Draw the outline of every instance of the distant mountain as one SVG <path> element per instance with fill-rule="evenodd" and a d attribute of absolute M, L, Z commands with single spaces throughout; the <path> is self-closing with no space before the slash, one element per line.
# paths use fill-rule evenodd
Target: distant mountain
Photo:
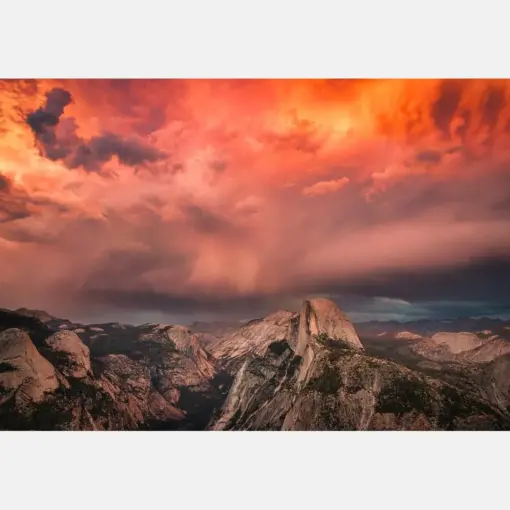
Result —
<path fill-rule="evenodd" d="M 383 334 L 394 334 L 405 331 L 425 336 L 431 336 L 436 333 L 441 332 L 480 332 L 488 330 L 510 339 L 510 320 L 506 320 L 490 318 L 451 318 L 453 319 L 435 320 L 426 319 L 406 322 L 390 321 L 376 321 L 356 323 L 356 329 L 361 336 L 375 336 Z"/>

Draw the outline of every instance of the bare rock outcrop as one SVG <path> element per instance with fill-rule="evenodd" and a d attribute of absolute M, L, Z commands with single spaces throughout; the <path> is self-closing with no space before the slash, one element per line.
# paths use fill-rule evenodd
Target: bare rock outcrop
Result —
<path fill-rule="evenodd" d="M 8 329 L 0 333 L 0 403 L 13 396 L 17 407 L 28 405 L 32 402 L 40 402 L 44 397 L 46 393 L 56 390 L 59 384 L 55 370 L 51 363 L 44 358 L 38 351 L 27 333 L 18 329 Z"/>
<path fill-rule="evenodd" d="M 292 334 L 288 338 L 272 342 L 262 355 L 253 354 L 248 355 L 236 376 L 220 415 L 210 427 L 216 430 L 470 430 L 507 429 L 510 425 L 510 416 L 498 407 L 488 402 L 481 393 L 454 386 L 386 359 L 370 356 L 364 351 L 348 318 L 321 300 L 318 306 L 311 302 L 304 303 L 300 316 L 297 339 Z"/>
<path fill-rule="evenodd" d="M 264 318 L 251 321 L 244 325 L 238 330 L 228 335 L 211 347 L 210 351 L 226 368 L 233 372 L 237 371 L 247 356 L 251 354 L 262 355 L 271 343 L 278 340 L 285 339 L 290 333 L 292 326 L 292 320 L 300 316 L 295 313 L 287 311 L 278 311 Z"/>
<path fill-rule="evenodd" d="M 165 363 L 159 363 L 158 368 L 164 372 L 166 368 L 171 368 L 172 375 L 167 374 L 173 385 L 177 386 L 181 385 L 194 386 L 201 385 L 214 376 L 215 372 L 214 360 L 203 348 L 198 337 L 188 328 L 181 326 L 160 324 L 149 326 L 140 337 L 141 342 L 152 342 L 161 346 L 166 354 L 160 358 Z"/>
<path fill-rule="evenodd" d="M 440 332 L 433 335 L 430 340 L 437 345 L 446 347 L 451 353 L 456 354 L 476 348 L 485 342 L 476 335 L 477 334 L 466 332 Z"/>
<path fill-rule="evenodd" d="M 66 377 L 82 378 L 86 377 L 91 371 L 90 350 L 81 340 L 74 331 L 63 330 L 55 333 L 46 339 L 45 342 L 49 349 L 58 356 L 61 362 L 57 364 L 60 370 Z"/>
<path fill-rule="evenodd" d="M 363 350 L 363 347 L 353 326 L 349 319 L 338 307 L 335 303 L 330 300 L 322 298 L 311 299 L 303 302 L 299 317 L 299 326 L 297 338 L 296 351 L 298 355 L 303 355 L 311 337 L 314 337 L 322 334 L 333 340 L 341 342 L 348 345 L 354 349 Z"/>
<path fill-rule="evenodd" d="M 510 352 L 510 341 L 494 335 L 484 338 L 474 333 L 462 332 L 457 333 L 453 332 L 439 332 L 428 338 L 424 338 L 414 343 L 411 349 L 418 354 L 429 360 L 441 362 L 474 363 L 478 364 L 490 362 L 498 357 Z"/>
<path fill-rule="evenodd" d="M 480 345 L 470 350 L 461 352 L 457 357 L 458 361 L 465 361 L 477 363 L 484 363 L 492 361 L 500 357 L 510 353 L 510 341 L 495 337 L 490 337 Z"/>
<path fill-rule="evenodd" d="M 63 321 L 56 319 L 44 323 L 36 317 L 0 309 L 0 430 L 202 430 L 206 428 L 229 430 L 484 430 L 510 429 L 510 387 L 508 383 L 510 343 L 501 332 L 501 324 L 482 326 L 477 322 L 475 339 L 468 333 L 455 333 L 450 323 L 436 326 L 449 329 L 445 336 L 433 336 L 444 329 L 432 329 L 429 323 L 411 325 L 379 324 L 388 334 L 377 337 L 372 329 L 360 340 L 349 318 L 329 299 L 311 299 L 303 302 L 299 312 L 279 311 L 264 318 L 251 321 L 236 330 L 224 331 L 218 341 L 211 340 L 206 351 L 203 338 L 186 327 L 166 324 L 120 325 L 113 323 L 86 325 L 69 323 L 68 331 L 58 330 Z M 468 323 L 458 331 L 470 331 Z"/>
<path fill-rule="evenodd" d="M 184 419 L 184 413 L 174 406 L 178 399 L 178 392 L 176 399 L 176 393 L 168 390 L 166 395 L 160 393 L 154 383 L 151 368 L 148 364 L 135 361 L 124 355 L 112 355 L 101 358 L 102 370 L 100 381 L 101 387 L 111 396 L 118 406 L 131 421 L 131 428 L 136 428 L 150 420 L 163 421 L 178 421 Z"/>
<path fill-rule="evenodd" d="M 306 358 L 312 356 L 311 352 L 306 354 L 307 348 L 311 340 L 318 335 L 325 335 L 329 338 L 347 345 L 355 349 L 363 350 L 363 347 L 350 320 L 338 307 L 334 302 L 323 298 L 318 298 L 304 301 L 298 313 L 287 311 L 278 311 L 263 318 L 250 321 L 235 332 L 227 336 L 212 346 L 211 352 L 232 374 L 239 370 L 248 355 L 263 355 L 271 343 L 282 340 L 287 340 L 297 354 Z"/>

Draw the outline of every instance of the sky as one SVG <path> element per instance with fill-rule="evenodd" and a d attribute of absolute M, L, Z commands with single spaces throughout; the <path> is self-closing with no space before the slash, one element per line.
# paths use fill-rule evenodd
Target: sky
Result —
<path fill-rule="evenodd" d="M 44 309 L 53 315 L 91 322 L 191 322 L 195 320 L 245 320 L 281 309 L 298 310 L 301 300 L 316 296 L 330 297 L 356 321 L 469 316 L 508 316 L 510 312 L 510 80 L 310 80 L 0 80 L 0 307 Z"/>

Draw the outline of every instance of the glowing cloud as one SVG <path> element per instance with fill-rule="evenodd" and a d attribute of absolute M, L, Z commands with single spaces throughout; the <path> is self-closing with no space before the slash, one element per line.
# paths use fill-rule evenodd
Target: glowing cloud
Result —
<path fill-rule="evenodd" d="M 0 306 L 49 308 L 54 313 L 77 315 L 119 308 L 164 311 L 181 305 L 236 308 L 245 303 L 247 309 L 295 300 L 309 293 L 360 291 L 370 283 L 370 293 L 404 300 L 405 288 L 393 296 L 385 287 L 405 273 L 432 276 L 446 270 L 457 274 L 487 260 L 507 262 L 510 245 L 510 151 L 510 81 L 481 80 L 3 80 L 0 87 Z M 509 292 L 492 286 L 494 300 L 505 303 Z M 448 290 L 438 285 L 435 299 Z M 479 287 L 470 292 L 475 299 Z"/>

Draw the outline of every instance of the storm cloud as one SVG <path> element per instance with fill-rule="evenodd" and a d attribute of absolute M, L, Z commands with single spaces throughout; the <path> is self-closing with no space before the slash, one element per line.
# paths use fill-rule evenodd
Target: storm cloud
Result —
<path fill-rule="evenodd" d="M 82 167 L 88 171 L 99 171 L 103 165 L 116 156 L 121 164 L 135 167 L 160 160 L 165 157 L 165 153 L 134 137 L 123 137 L 114 133 L 106 132 L 99 136 L 94 136 L 87 141 L 77 135 L 77 128 L 76 119 L 62 117 L 65 109 L 72 101 L 72 94 L 65 89 L 55 88 L 46 94 L 46 100 L 44 105 L 27 115 L 26 120 L 34 135 L 44 156 L 54 161 L 62 160 L 70 168 Z"/>
<path fill-rule="evenodd" d="M 140 321 L 213 317 L 239 320 L 261 316 L 277 309 L 298 310 L 302 299 L 328 295 L 356 320 L 505 314 L 509 306 L 510 196 L 509 81 L 434 80 L 297 80 L 189 80 L 54 80 L 29 88 L 14 87 L 0 98 L 9 134 L 0 138 L 0 267 L 10 268 L 0 273 L 0 306 L 46 308 L 50 313 L 76 319 L 96 317 Z M 19 109 L 30 113 L 20 120 L 14 113 Z"/>

